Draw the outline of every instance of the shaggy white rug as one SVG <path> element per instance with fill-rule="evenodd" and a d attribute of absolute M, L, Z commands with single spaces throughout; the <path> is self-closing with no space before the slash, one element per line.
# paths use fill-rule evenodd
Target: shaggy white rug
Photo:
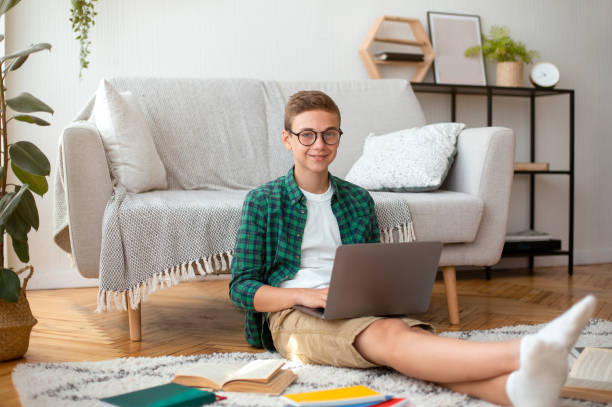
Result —
<path fill-rule="evenodd" d="M 138 358 L 124 358 L 98 362 L 80 362 L 20 364 L 13 370 L 12 379 L 24 406 L 98 406 L 100 398 L 149 387 L 169 382 L 177 369 L 203 359 L 216 362 L 231 361 L 248 361 L 256 359 L 279 358 L 278 354 L 266 353 L 241 353 L 214 354 L 176 357 Z M 491 406 L 491 404 L 453 392 L 433 384 L 408 378 L 387 368 L 353 369 L 297 364 L 288 361 L 288 365 L 299 377 L 287 390 L 288 393 L 364 384 L 384 394 L 408 398 L 414 406 Z M 492 341 L 512 339 L 537 330 L 540 326 L 529 326 L 523 325 L 483 331 L 448 332 L 441 335 L 471 340 Z M 585 329 L 576 346 L 612 346 L 612 322 L 593 318 Z M 228 399 L 214 404 L 220 406 L 283 406 L 279 397 L 239 393 L 221 393 Z M 604 404 L 567 399 L 562 399 L 560 406 L 600 406 Z"/>

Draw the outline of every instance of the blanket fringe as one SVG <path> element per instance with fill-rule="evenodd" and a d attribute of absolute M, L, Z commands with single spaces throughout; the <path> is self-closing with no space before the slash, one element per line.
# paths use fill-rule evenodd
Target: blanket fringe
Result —
<path fill-rule="evenodd" d="M 385 229 L 380 231 L 381 243 L 392 243 L 396 242 L 394 232 L 398 233 L 397 234 L 397 242 L 408 242 L 415 241 L 416 237 L 412 223 L 405 223 L 391 228 Z"/>
<path fill-rule="evenodd" d="M 233 249 L 225 252 L 209 256 L 204 258 L 188 261 L 174 266 L 155 274 L 148 279 L 126 290 L 122 291 L 105 290 L 100 288 L 98 294 L 96 312 L 110 311 L 114 308 L 121 311 L 127 311 L 127 307 L 126 294 L 129 299 L 129 304 L 132 309 L 137 309 L 138 305 L 159 289 L 169 288 L 182 282 L 193 278 L 197 275 L 216 274 L 230 271 L 230 267 L 233 256 Z"/>

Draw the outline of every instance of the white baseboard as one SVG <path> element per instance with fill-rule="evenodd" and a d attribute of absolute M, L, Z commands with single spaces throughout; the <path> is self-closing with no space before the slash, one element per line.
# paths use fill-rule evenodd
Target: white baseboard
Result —
<path fill-rule="evenodd" d="M 28 284 L 28 290 L 66 288 L 89 287 L 98 287 L 99 281 L 97 278 L 93 279 L 82 277 L 76 269 L 72 268 L 70 269 L 62 269 L 44 273 L 37 273 L 35 272 Z"/>

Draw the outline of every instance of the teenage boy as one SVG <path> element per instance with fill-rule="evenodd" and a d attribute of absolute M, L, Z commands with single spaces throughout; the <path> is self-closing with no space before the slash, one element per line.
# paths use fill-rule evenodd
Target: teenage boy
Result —
<path fill-rule="evenodd" d="M 294 166 L 286 175 L 250 191 L 245 199 L 231 268 L 230 297 L 235 304 L 246 311 L 246 340 L 254 346 L 278 351 L 286 358 L 311 363 L 360 368 L 387 366 L 411 377 L 438 383 L 442 386 L 498 404 L 521 406 L 555 406 L 567 374 L 567 355 L 594 311 L 595 301 L 593 296 L 586 297 L 537 333 L 518 340 L 499 342 L 475 342 L 435 336 L 429 324 L 411 319 L 368 317 L 329 321 L 316 318 L 291 308 L 297 304 L 315 308 L 325 307 L 335 251 L 340 244 L 379 242 L 379 232 L 372 198 L 364 189 L 331 175 L 327 169 L 336 156 L 342 135 L 339 109 L 330 97 L 320 91 L 302 91 L 291 96 L 286 107 L 282 144 L 293 153 Z"/>

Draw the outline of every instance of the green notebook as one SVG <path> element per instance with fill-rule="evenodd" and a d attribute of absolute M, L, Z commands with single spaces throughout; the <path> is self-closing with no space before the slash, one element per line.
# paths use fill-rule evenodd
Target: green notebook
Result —
<path fill-rule="evenodd" d="M 164 385 L 154 387 L 106 398 L 100 399 L 103 406 L 137 407 L 196 407 L 214 402 L 217 399 L 214 393 L 194 388 L 173 383 L 169 383 Z"/>

